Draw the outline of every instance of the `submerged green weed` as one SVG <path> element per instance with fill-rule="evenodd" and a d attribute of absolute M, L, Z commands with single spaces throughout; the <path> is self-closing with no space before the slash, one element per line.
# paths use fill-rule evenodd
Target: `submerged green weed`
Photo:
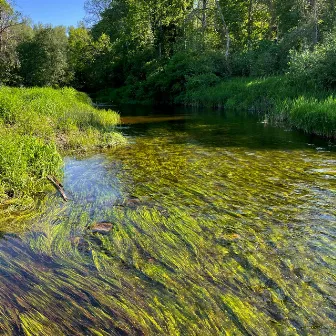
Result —
<path fill-rule="evenodd" d="M 333 248 L 333 228 L 335 220 L 333 185 L 336 176 L 333 168 L 335 153 L 319 152 L 310 147 L 284 149 L 254 146 L 255 132 L 235 145 L 228 141 L 227 123 L 219 133 L 217 126 L 208 126 L 201 122 L 185 124 L 181 123 L 168 130 L 158 125 L 146 131 L 146 135 L 133 139 L 133 144 L 104 155 L 98 155 L 80 160 L 66 159 L 64 185 L 72 201 L 65 205 L 53 195 L 30 223 L 31 227 L 20 240 L 9 237 L 0 246 L 0 324 L 6 334 L 11 335 L 14 329 L 28 334 L 67 335 L 77 334 L 100 335 L 284 335 L 333 334 L 336 328 L 334 322 L 334 288 L 335 252 Z M 92 235 L 86 227 L 97 221 L 113 222 L 113 230 L 107 235 Z M 140 204 L 133 206 L 119 206 L 131 195 L 138 196 Z M 189 129 L 199 129 L 201 139 Z M 212 142 L 205 143 L 210 133 Z"/>

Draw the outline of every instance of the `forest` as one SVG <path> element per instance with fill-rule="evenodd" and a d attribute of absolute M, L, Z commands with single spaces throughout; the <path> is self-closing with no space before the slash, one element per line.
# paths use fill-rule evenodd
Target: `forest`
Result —
<path fill-rule="evenodd" d="M 56 27 L 32 24 L 10 6 L 6 0 L 1 0 L 0 6 L 0 67 L 0 80 L 3 85 L 18 86 L 70 86 L 89 92 L 95 92 L 108 88 L 123 88 L 130 97 L 139 101 L 146 99 L 171 102 L 181 93 L 196 88 L 213 86 L 226 79 L 237 77 L 262 77 L 288 74 L 295 84 L 328 90 L 334 89 L 336 84 L 335 67 L 335 0 L 232 0 L 224 1 L 204 0 L 200 1 L 180 0 L 169 1 L 93 0 L 86 1 L 87 19 L 77 27 Z"/>

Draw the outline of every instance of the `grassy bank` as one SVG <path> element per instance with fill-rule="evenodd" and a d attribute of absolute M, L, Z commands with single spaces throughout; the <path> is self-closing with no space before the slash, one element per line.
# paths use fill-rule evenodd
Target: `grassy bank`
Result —
<path fill-rule="evenodd" d="M 43 191 L 47 184 L 46 176 L 50 174 L 57 176 L 61 175 L 62 159 L 60 152 L 64 150 L 86 150 L 98 147 L 111 147 L 123 141 L 123 137 L 114 131 L 116 125 L 119 121 L 119 115 L 113 111 L 99 110 L 92 107 L 90 99 L 84 94 L 70 88 L 58 90 L 47 88 L 15 88 L 1 87 L 0 92 L 0 204 L 16 202 L 18 199 L 22 200 L 27 199 L 31 201 L 33 196 Z"/>
<path fill-rule="evenodd" d="M 321 89 L 310 88 L 298 85 L 285 76 L 256 78 L 231 78 L 227 80 L 223 80 L 218 83 L 206 81 L 190 88 L 187 84 L 184 90 L 171 98 L 170 103 L 199 107 L 203 106 L 229 109 L 246 110 L 266 116 L 270 122 L 280 122 L 308 133 L 332 138 L 336 138 L 336 99 L 331 92 Z M 160 99 L 154 98 L 163 96 L 154 91 L 148 90 L 143 91 L 136 87 L 128 86 L 117 89 L 107 89 L 95 95 L 94 99 L 101 102 L 148 104 L 163 103 Z"/>
<path fill-rule="evenodd" d="M 207 106 L 231 109 L 248 109 L 254 112 L 266 115 L 269 120 L 275 122 L 284 122 L 288 125 L 311 134 L 315 134 L 327 137 L 336 138 L 336 99 L 331 92 L 322 91 L 299 87 L 290 82 L 285 76 L 281 77 L 272 77 L 261 79 L 242 78 L 232 79 L 223 82 L 213 87 L 204 87 L 194 91 L 188 92 L 178 101 L 187 105 L 198 106 Z"/>

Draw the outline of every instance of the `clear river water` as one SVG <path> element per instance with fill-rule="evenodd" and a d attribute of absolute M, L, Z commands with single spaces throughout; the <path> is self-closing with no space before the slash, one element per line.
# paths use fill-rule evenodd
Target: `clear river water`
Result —
<path fill-rule="evenodd" d="M 79 156 L 66 156 L 63 185 L 70 201 L 65 204 L 56 192 L 42 198 L 37 211 L 5 216 L 0 221 L 0 335 L 7 335 L 205 335 L 336 335 L 336 148 L 334 143 L 281 127 L 274 127 L 247 113 L 138 108 L 121 108 L 123 124 L 118 128 L 127 136 L 128 145 L 113 150 Z M 106 234 L 93 233 L 89 225 L 101 222 L 112 223 L 112 230 Z"/>

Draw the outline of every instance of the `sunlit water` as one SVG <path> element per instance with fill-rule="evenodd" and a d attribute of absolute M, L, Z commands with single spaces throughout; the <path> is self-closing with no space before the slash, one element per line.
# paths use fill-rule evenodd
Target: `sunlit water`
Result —
<path fill-rule="evenodd" d="M 257 118 L 214 111 L 202 112 L 182 111 L 174 115 L 160 111 L 148 116 L 148 112 L 135 108 L 125 112 L 121 129 L 128 137 L 129 145 L 110 152 L 93 154 L 86 158 L 66 158 L 64 186 L 71 201 L 65 205 L 56 193 L 42 202 L 38 213 L 27 215 L 25 219 L 2 221 L 0 228 L 0 334 L 13 335 L 336 335 L 336 195 L 336 153 L 334 144 L 293 131 L 262 124 Z M 90 224 L 102 221 L 113 222 L 113 230 L 107 235 L 92 234 L 87 228 Z M 130 197 L 140 199 L 132 203 Z"/>

